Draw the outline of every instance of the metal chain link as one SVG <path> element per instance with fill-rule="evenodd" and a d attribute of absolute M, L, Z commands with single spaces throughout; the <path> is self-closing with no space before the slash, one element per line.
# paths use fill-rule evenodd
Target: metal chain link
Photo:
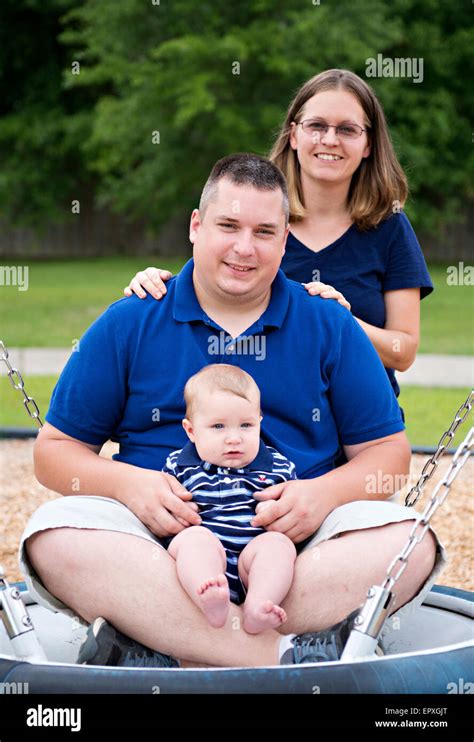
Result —
<path fill-rule="evenodd" d="M 424 466 L 418 481 L 406 496 L 405 502 L 405 506 L 411 507 L 415 505 L 419 499 L 426 484 L 433 475 L 438 466 L 439 460 L 454 437 L 458 427 L 462 424 L 472 408 L 474 395 L 474 391 L 472 389 L 466 400 L 457 411 L 453 421 L 448 429 L 442 436 L 438 444 L 437 450 L 428 460 Z"/>
<path fill-rule="evenodd" d="M 23 405 L 30 418 L 32 418 L 40 429 L 44 426 L 40 417 L 40 411 L 33 397 L 27 395 L 24 386 L 24 382 L 20 373 L 16 368 L 12 367 L 9 361 L 9 355 L 8 350 L 3 342 L 0 339 L 0 361 L 4 362 L 7 368 L 7 374 L 14 389 L 18 390 L 23 396 Z"/>
<path fill-rule="evenodd" d="M 394 584 L 398 581 L 408 565 L 409 556 L 417 545 L 422 541 L 429 526 L 430 520 L 436 511 L 443 503 L 449 493 L 450 487 L 468 459 L 471 451 L 474 446 L 474 427 L 472 427 L 456 451 L 445 475 L 436 486 L 429 501 L 419 519 L 417 519 L 411 531 L 407 542 L 403 549 L 395 558 L 390 565 L 383 585 L 383 589 L 391 590 Z M 393 575 L 396 565 L 401 563 L 397 573 Z M 437 495 L 443 487 L 443 494 Z M 417 529 L 421 530 L 417 536 Z"/>

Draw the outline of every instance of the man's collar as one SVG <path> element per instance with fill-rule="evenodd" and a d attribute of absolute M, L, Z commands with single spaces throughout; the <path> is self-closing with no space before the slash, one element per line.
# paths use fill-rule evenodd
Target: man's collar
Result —
<path fill-rule="evenodd" d="M 195 320 L 199 320 L 204 321 L 206 316 L 197 299 L 192 278 L 194 266 L 194 261 L 192 257 L 185 264 L 177 275 L 173 311 L 173 316 L 176 321 L 183 322 L 189 322 Z"/>
<path fill-rule="evenodd" d="M 198 320 L 205 322 L 208 318 L 198 301 L 195 291 L 193 281 L 194 261 L 192 257 L 183 267 L 177 276 L 174 301 L 173 316 L 176 321 L 185 323 Z M 271 298 L 267 308 L 260 318 L 263 327 L 268 326 L 281 328 L 288 309 L 290 293 L 288 280 L 280 268 L 271 286 Z"/>
<path fill-rule="evenodd" d="M 208 470 L 216 466 L 204 461 L 200 458 L 194 443 L 189 441 L 183 448 L 176 462 L 177 466 L 189 466 L 201 464 Z M 255 459 L 249 465 L 240 468 L 245 472 L 253 470 L 267 471 L 271 471 L 273 467 L 273 457 L 265 444 L 260 440 L 259 450 Z M 231 467 L 219 467 L 222 468 L 233 468 Z M 235 469 L 237 472 L 241 469 Z"/>

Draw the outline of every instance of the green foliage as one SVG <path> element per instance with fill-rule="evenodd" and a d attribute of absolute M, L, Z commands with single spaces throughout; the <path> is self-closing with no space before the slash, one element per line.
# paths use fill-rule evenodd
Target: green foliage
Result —
<path fill-rule="evenodd" d="M 472 47 L 471 2 L 457 0 L 454 5 L 436 0 L 322 0 L 319 6 L 308 0 L 288 0 L 280 6 L 269 0 L 247 0 L 243 2 L 178 0 L 156 4 L 149 0 L 86 0 L 80 5 L 70 0 L 28 0 L 19 12 L 16 0 L 5 0 L 0 9 L 0 27 L 10 20 L 34 45 L 27 56 L 5 32 L 6 49 L 0 53 L 1 89 L 11 90 L 3 101 L 4 117 L 0 124 L 0 154 L 3 164 L 0 180 L 0 201 L 5 215 L 29 219 L 34 212 L 45 219 L 64 208 L 65 196 L 85 182 L 93 182 L 97 204 L 107 205 L 131 218 L 144 217 L 150 225 L 160 226 L 172 215 L 194 205 L 214 160 L 235 150 L 267 153 L 293 93 L 309 77 L 329 67 L 347 67 L 364 77 L 368 57 L 423 58 L 425 79 L 419 85 L 410 78 L 368 78 L 383 104 L 399 156 L 408 173 L 412 197 L 407 210 L 418 228 L 433 229 L 454 219 L 471 194 L 468 177 L 474 163 L 469 113 L 473 105 L 469 52 Z M 71 75 L 71 61 L 80 62 L 80 75 Z M 12 82 L 19 85 L 16 94 L 11 93 Z"/>
<path fill-rule="evenodd" d="M 60 31 L 59 15 L 73 5 L 73 0 L 4 0 L 0 6 L 0 162 L 0 210 L 10 221 L 38 225 L 50 220 L 63 221 L 67 206 L 64 200 L 65 194 L 78 189 L 85 178 L 85 166 L 78 144 L 86 137 L 89 121 L 85 112 L 84 94 L 69 98 L 62 87 L 61 79 L 69 50 L 59 43 L 57 37 Z"/>

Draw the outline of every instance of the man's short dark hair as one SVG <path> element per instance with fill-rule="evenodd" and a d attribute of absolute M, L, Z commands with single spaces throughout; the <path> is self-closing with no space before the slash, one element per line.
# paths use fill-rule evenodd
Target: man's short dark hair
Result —
<path fill-rule="evenodd" d="M 218 183 L 221 179 L 226 178 L 236 185 L 250 185 L 257 189 L 271 191 L 280 189 L 283 197 L 283 210 L 285 214 L 285 227 L 287 226 L 289 217 L 289 201 L 286 180 L 280 169 L 266 158 L 250 153 L 237 153 L 222 158 L 214 165 L 203 189 L 199 205 L 199 209 L 202 219 L 209 204 L 216 197 Z"/>

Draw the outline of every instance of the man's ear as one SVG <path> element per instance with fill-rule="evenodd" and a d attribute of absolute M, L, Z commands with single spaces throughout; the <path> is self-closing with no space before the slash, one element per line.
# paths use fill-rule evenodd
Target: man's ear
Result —
<path fill-rule="evenodd" d="M 198 209 L 194 209 L 191 215 L 190 221 L 189 234 L 190 243 L 194 244 L 197 235 L 200 228 L 201 224 L 200 214 Z"/>
<path fill-rule="evenodd" d="M 290 224 L 288 224 L 285 230 L 284 240 L 283 244 L 282 257 L 283 257 L 286 251 L 286 244 L 288 236 L 290 229 Z"/>
<path fill-rule="evenodd" d="M 193 427 L 191 422 L 186 418 L 182 420 L 182 425 L 191 442 L 195 442 L 195 437 L 193 433 Z"/>

